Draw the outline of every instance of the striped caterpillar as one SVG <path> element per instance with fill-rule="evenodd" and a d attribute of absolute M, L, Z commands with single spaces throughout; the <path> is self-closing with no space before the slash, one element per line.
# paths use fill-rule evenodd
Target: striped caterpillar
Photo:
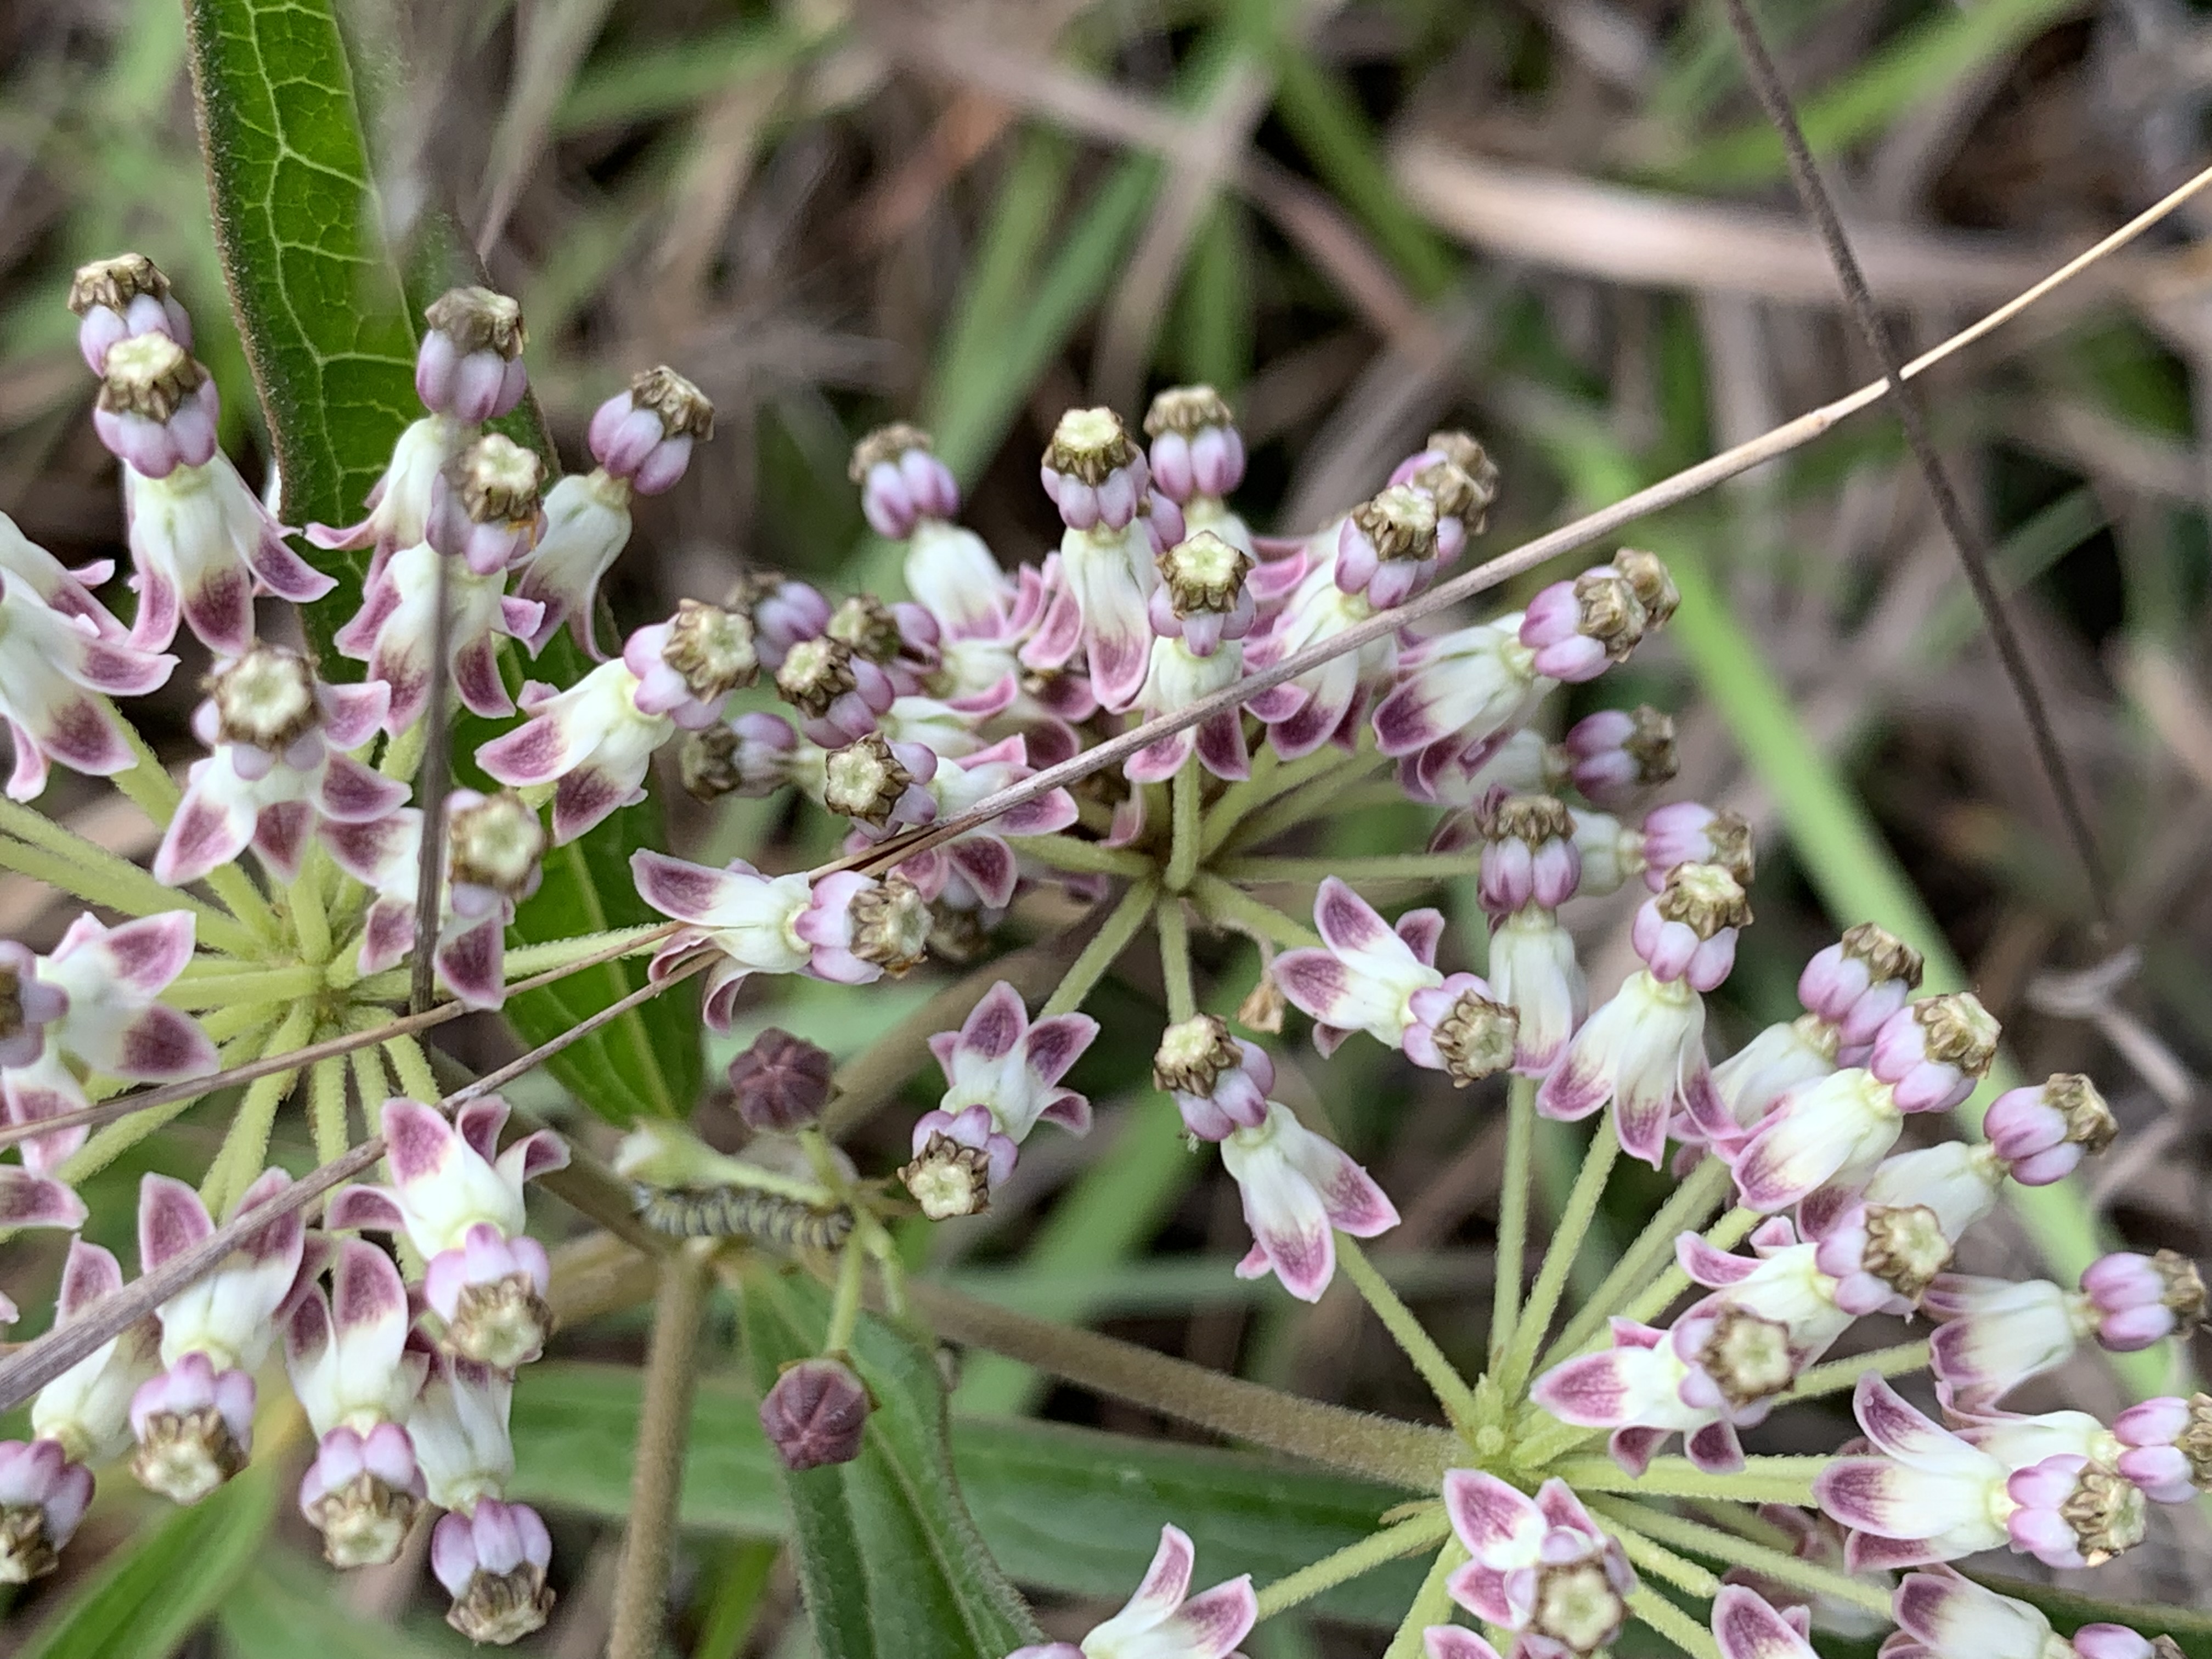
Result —
<path fill-rule="evenodd" d="M 649 1230 L 671 1237 L 738 1237 L 785 1249 L 834 1249 L 842 1245 L 854 1226 L 848 1209 L 822 1210 L 793 1198 L 741 1186 L 674 1189 L 640 1182 L 634 1188 L 638 1217 Z"/>

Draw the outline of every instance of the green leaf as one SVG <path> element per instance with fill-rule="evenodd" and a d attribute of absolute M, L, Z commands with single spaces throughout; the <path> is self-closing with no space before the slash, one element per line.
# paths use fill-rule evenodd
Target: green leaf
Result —
<path fill-rule="evenodd" d="M 1139 1582 L 1165 1522 L 1182 1526 L 1195 1541 L 1204 1583 L 1249 1573 L 1264 1584 L 1366 1537 L 1403 1493 L 1261 1456 L 1036 1422 L 955 1419 L 951 1456 L 962 1497 L 992 1556 L 1015 1582 L 1039 1590 L 1120 1601 Z M 617 1519 L 626 1512 L 641 1394 L 637 1371 L 617 1366 L 544 1362 L 529 1369 L 515 1395 L 513 1422 L 519 1465 L 510 1493 L 548 1507 Z M 775 1490 L 775 1468 L 756 1420 L 757 1396 L 726 1377 L 704 1377 L 699 1383 L 688 1445 L 681 1517 L 693 1531 L 740 1538 L 781 1534 L 790 1525 Z M 1396 1623 L 1420 1582 L 1419 1564 L 1396 1564 L 1317 1597 L 1313 1610 L 1331 1618 L 1387 1627 Z"/>
<path fill-rule="evenodd" d="M 341 1593 L 343 1581 L 330 1567 L 285 1552 L 266 1552 L 259 1564 L 240 1579 L 222 1604 L 218 1620 L 226 1647 L 239 1659 L 295 1659 L 310 1652 L 319 1659 L 463 1659 L 478 1650 L 442 1626 L 410 1627 L 364 1620 L 349 1608 Z"/>
<path fill-rule="evenodd" d="M 192 66 L 204 120 L 214 219 L 245 346 L 268 416 L 289 521 L 354 521 L 401 430 L 422 412 L 413 388 L 414 329 L 410 316 L 447 285 L 483 280 L 449 220 L 430 216 L 404 281 L 380 234 L 355 74 L 330 0 L 186 0 Z M 612 1121 L 687 1113 L 696 1097 L 701 1067 L 694 988 L 682 986 L 570 1047 L 550 1064 L 569 1091 Z M 514 932 L 518 943 L 538 943 L 661 919 L 636 896 L 628 865 L 632 850 L 663 841 L 659 805 L 650 801 L 617 814 L 577 843 L 549 854 L 540 892 L 521 908 Z M 645 983 L 645 965 L 635 961 L 590 969 L 509 1002 L 507 1015 L 526 1043 L 543 1042 Z M 301 613 L 328 674 L 359 672 L 336 655 L 331 637 L 358 606 L 368 555 L 304 552 L 341 580 L 334 593 Z M 564 633 L 527 667 L 508 649 L 511 690 L 526 675 L 566 687 L 592 666 Z M 557 469 L 557 457 L 529 401 L 500 426 Z M 495 727 L 465 718 L 455 729 L 456 777 L 483 787 L 470 757 Z"/>
<path fill-rule="evenodd" d="M 281 1458 L 265 1454 L 229 1483 L 193 1507 L 167 1511 L 139 1531 L 17 1655 L 17 1659 L 163 1659 L 222 1604 L 261 1551 L 278 1502 Z"/>
<path fill-rule="evenodd" d="M 875 1401 L 860 1455 L 850 1463 L 779 1475 L 792 1521 L 792 1547 L 819 1650 L 844 1659 L 958 1659 L 1003 1654 L 1042 1638 L 1020 1599 L 988 1553 L 952 1480 L 943 1392 L 932 1353 L 884 1324 L 865 1320 L 854 1337 L 850 1358 Z M 811 1281 L 763 1265 L 746 1277 L 743 1317 L 750 1367 L 757 1387 L 766 1391 L 783 1365 L 817 1354 L 827 1322 L 823 1293 Z"/>

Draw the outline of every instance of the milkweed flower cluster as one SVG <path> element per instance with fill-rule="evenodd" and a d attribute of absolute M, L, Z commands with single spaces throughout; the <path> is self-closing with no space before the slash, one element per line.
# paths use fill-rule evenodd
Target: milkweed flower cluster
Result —
<path fill-rule="evenodd" d="M 204 1187 L 149 1175 L 139 1206 L 139 1273 L 163 1275 L 161 1300 L 44 1385 L 27 1439 L 0 1446 L 0 1581 L 52 1571 L 86 1511 L 95 1469 L 186 1504 L 213 1492 L 255 1455 L 257 1374 L 278 1350 L 313 1437 L 300 1510 L 339 1567 L 394 1560 L 413 1528 L 473 1639 L 512 1642 L 544 1622 L 551 1600 L 544 1520 L 512 1495 L 516 1373 L 551 1336 L 551 1261 L 527 1230 L 525 1193 L 568 1150 L 548 1132 L 507 1130 L 497 1096 L 437 1102 L 422 1050 L 390 1018 L 427 975 L 433 995 L 495 1011 L 523 975 L 652 951 L 640 995 L 700 974 L 705 1025 L 727 1032 L 763 981 L 793 975 L 863 988 L 921 966 L 981 959 L 969 994 L 929 1039 L 935 1103 L 899 1134 L 904 1163 L 867 1178 L 831 1136 L 908 1079 L 870 1079 L 856 1103 L 828 1054 L 769 1030 L 732 1063 L 731 1097 L 753 1139 L 738 1153 L 653 1118 L 623 1137 L 615 1163 L 645 1228 L 793 1258 L 836 1287 L 820 1351 L 793 1362 L 763 1390 L 760 1420 L 793 1477 L 860 1456 L 876 1430 L 865 1346 L 854 1339 L 869 1266 L 896 1307 L 902 1267 L 887 1223 L 986 1212 L 1016 1182 L 1032 1136 L 1088 1133 L 1100 1022 L 1084 1011 L 1120 953 L 1149 925 L 1160 950 L 1152 1085 L 1173 1102 L 1194 1156 L 1217 1146 L 1250 1236 L 1239 1274 L 1320 1299 L 1344 1268 L 1436 1387 L 1455 1438 L 1449 1470 L 1402 1525 L 1443 1551 L 1431 1615 L 1448 1604 L 1482 1624 L 1425 1633 L 1433 1659 L 1583 1659 L 1627 1627 L 1729 1659 L 1804 1659 L 1814 1632 L 1895 1624 L 1885 1652 L 1932 1659 L 2151 1659 L 2153 1642 L 2117 1625 L 2059 1641 L 2041 1616 L 1947 1565 L 1984 1550 L 2085 1570 L 2138 1545 L 2157 1510 L 2212 1486 L 2212 1398 L 2148 1400 L 2109 1421 L 2011 1407 L 2013 1392 L 2091 1344 L 2118 1353 L 2185 1336 L 2207 1313 L 2195 1265 L 2168 1250 L 2100 1258 L 2069 1285 L 1961 1272 L 1961 1248 L 2015 1188 L 2064 1180 L 2116 1121 L 2089 1078 L 2008 1090 L 1970 1139 L 1925 1132 L 1991 1073 L 1999 1031 L 1974 996 L 1923 990 L 1923 963 L 1889 932 L 1851 927 L 1805 965 L 1800 1015 L 1714 1054 L 1707 1001 L 1729 981 L 1757 881 L 1750 826 L 1700 801 L 1652 799 L 1674 774 L 1666 714 L 1605 706 L 1604 677 L 1659 635 L 1681 601 L 1662 562 L 1626 548 L 1488 617 L 1439 614 L 1424 599 L 1486 532 L 1498 469 L 1473 437 L 1433 433 L 1372 494 L 1294 538 L 1257 533 L 1237 506 L 1245 441 L 1212 388 L 1165 391 L 1134 425 L 1115 410 L 1071 410 L 1054 425 L 1038 474 L 1060 535 L 1039 557 L 1009 563 L 959 521 L 961 494 L 918 428 L 900 423 L 864 437 L 848 475 L 871 529 L 898 546 L 905 598 L 838 593 L 757 571 L 615 638 L 599 592 L 630 534 L 630 506 L 675 486 L 712 432 L 713 409 L 665 367 L 616 392 L 591 416 L 588 474 L 552 477 L 549 456 L 485 428 L 528 390 L 519 307 L 464 288 L 426 313 L 415 384 L 424 410 L 398 436 L 359 522 L 305 540 L 324 554 L 360 554 L 357 599 L 289 545 L 215 442 L 217 409 L 187 315 L 149 261 L 88 266 L 73 292 L 95 423 L 122 467 L 137 605 L 127 627 L 95 596 L 112 572 L 65 568 L 0 520 L 0 707 L 10 723 L 15 799 L 35 795 L 52 763 L 115 780 L 163 833 L 149 871 L 24 828 L 0 864 L 76 883 L 122 921 L 81 918 L 46 954 L 0 944 L 0 1225 L 76 1231 L 88 1218 L 76 1185 L 120 1148 L 93 1122 L 133 1082 L 174 1098 L 228 1068 L 258 1064 Z M 1369 1039 L 1462 1089 L 1498 1077 L 1508 1091 L 1508 1163 L 1525 1176 L 1535 1123 L 1589 1124 L 1585 1163 L 1543 1269 L 1524 1290 L 1525 1206 L 1501 1206 L 1501 1286 L 1486 1371 L 1468 1384 L 1357 1242 L 1385 1237 L 1400 1212 L 1273 1038 L 1301 1016 L 1321 1056 Z M 839 855 L 818 870 L 781 870 L 766 850 L 714 866 L 621 842 L 637 896 L 667 924 L 625 935 L 508 941 L 532 908 L 549 848 L 617 844 L 606 825 L 661 775 L 707 801 L 786 793 L 829 819 Z M 1172 1523 L 1142 1584 L 1079 1644 L 1019 1650 L 1018 1659 L 1229 1659 L 1270 1600 L 1248 1577 L 1192 1595 L 1195 1547 Z M 1794 1404 L 1855 1382 L 1862 1438 L 1737 1530 L 1653 1506 L 1658 1491 L 1726 1505 L 1752 1471 L 1747 1438 Z M 1672 1171 L 1667 1221 L 1624 1256 L 1607 1304 L 1584 1309 L 1547 1349 L 1567 1267 L 1619 1154 Z M 1384 790 L 1433 814 L 1426 852 L 1324 867 L 1268 850 L 1354 791 Z M 305 1112 L 322 1162 L 346 1150 L 356 1097 L 382 1140 L 382 1180 L 342 1188 L 314 1219 L 270 1168 L 268 1128 L 303 1070 Z M 158 689 L 186 629 L 211 652 L 180 788 L 150 764 L 110 699 Z M 1881 1316 L 1926 1321 L 1932 1412 L 1884 1377 L 1822 1364 Z M 417 794 L 432 709 L 452 702 L 503 726 L 463 757 L 495 785 Z M 1039 1002 L 999 942 L 1035 916 L 1080 918 L 1060 983 Z M 1201 1006 L 1193 933 L 1255 945 L 1262 964 L 1234 1019 Z M 1439 910 L 1384 914 L 1370 882 L 1468 878 L 1486 925 L 1459 938 Z M 108 1252 L 76 1239 L 58 1305 L 65 1323 L 128 1291 Z M 1613 901 L 1636 964 L 1596 986 L 1577 945 L 1577 921 Z M 331 599 L 308 636 L 335 655 L 263 637 L 256 601 Z M 1705 1587 L 1705 1630 L 1644 1581 Z M 211 1269 L 173 1285 L 178 1265 L 227 1247 Z"/>

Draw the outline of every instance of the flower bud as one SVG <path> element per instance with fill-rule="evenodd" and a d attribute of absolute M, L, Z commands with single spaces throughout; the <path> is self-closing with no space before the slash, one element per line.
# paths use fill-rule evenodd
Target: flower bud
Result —
<path fill-rule="evenodd" d="M 1574 838 L 1574 823 L 1565 804 L 1547 794 L 1522 794 L 1506 798 L 1486 814 L 1479 888 L 1482 907 L 1493 917 L 1507 916 L 1532 905 L 1554 911 L 1574 894 L 1579 879 L 1581 860 Z"/>
<path fill-rule="evenodd" d="M 1645 815 L 1641 825 L 1644 879 L 1653 892 L 1662 890 L 1669 872 L 1679 865 L 1691 862 L 1717 865 L 1727 870 L 1741 885 L 1747 888 L 1755 878 L 1755 855 L 1752 830 L 1747 821 L 1733 811 L 1717 811 L 1692 800 L 1662 805 Z"/>
<path fill-rule="evenodd" d="M 451 1512 L 441 1517 L 433 1533 L 430 1550 L 433 1571 L 453 1599 L 447 1623 L 475 1643 L 506 1645 L 544 1626 L 556 1597 L 545 1581 L 551 1558 L 551 1540 L 542 1519 L 531 1506 L 484 1497 L 468 1513 Z"/>
<path fill-rule="evenodd" d="M 137 252 L 128 252 L 77 267 L 66 303 L 80 320 L 78 341 L 83 358 L 94 375 L 104 375 L 109 349 L 122 340 L 148 333 L 163 333 L 188 352 L 193 342 L 189 314 L 172 295 L 167 277 L 149 258 Z"/>
<path fill-rule="evenodd" d="M 763 665 L 772 672 L 781 668 L 789 650 L 799 641 L 820 637 L 826 630 L 834 611 L 826 597 L 809 584 L 773 574 L 750 574 L 741 580 L 725 599 L 725 609 L 744 611 L 753 622 L 756 650 Z"/>
<path fill-rule="evenodd" d="M 105 353 L 105 370 L 94 414 L 94 427 L 104 446 L 144 479 L 166 478 L 179 466 L 202 466 L 213 458 L 216 447 L 217 393 L 205 368 L 165 332 L 148 332 L 117 342 Z"/>
<path fill-rule="evenodd" d="M 298 1498 L 301 1513 L 323 1537 L 325 1560 L 343 1570 L 394 1561 L 424 1498 L 425 1486 L 407 1431 L 395 1422 L 379 1423 L 365 1435 L 343 1424 L 322 1436 L 316 1457 L 302 1480 Z"/>
<path fill-rule="evenodd" d="M 60 1553 L 76 1530 L 89 1503 L 94 1485 L 90 1469 L 70 1460 L 58 1442 L 43 1437 L 29 1442 L 0 1442 L 0 1584 L 23 1584 L 55 1570 Z"/>
<path fill-rule="evenodd" d="M 902 422 L 888 425 L 867 434 L 854 447 L 848 469 L 849 480 L 862 488 L 862 509 L 872 528 L 890 540 L 901 541 L 910 538 L 923 519 L 946 523 L 957 514 L 960 504 L 958 487 L 949 468 L 933 454 L 930 434 L 916 427 Z"/>
<path fill-rule="evenodd" d="M 1352 509 L 1339 526 L 1334 584 L 1346 593 L 1363 594 L 1376 609 L 1390 609 L 1405 602 L 1433 575 L 1438 559 L 1437 503 L 1432 496 L 1409 485 L 1393 485 Z"/>
<path fill-rule="evenodd" d="M 2117 1135 L 2118 1124 L 2094 1083 L 2082 1074 L 2054 1074 L 2042 1085 L 2009 1090 L 1990 1104 L 1983 1128 L 1996 1154 L 2007 1161 L 2013 1178 L 2026 1186 L 2046 1185 L 2065 1178 L 2087 1156 L 2103 1152 Z"/>
<path fill-rule="evenodd" d="M 2124 1252 L 2107 1254 L 2083 1271 L 2081 1290 L 2091 1298 L 2098 1317 L 2095 1334 L 2100 1344 L 2113 1352 L 2142 1349 L 2169 1335 L 2190 1332 L 2206 1320 L 2208 1291 L 2195 1263 L 2167 1249 L 2148 1256 Z"/>
<path fill-rule="evenodd" d="M 2165 1503 L 2185 1503 L 2201 1492 L 2212 1491 L 2212 1395 L 2199 1391 L 2186 1401 L 2173 1395 L 2153 1400 L 2125 1409 L 2112 1421 L 2112 1432 L 2126 1449 L 2117 1461 L 2118 1468 L 2154 1501 Z"/>
<path fill-rule="evenodd" d="M 461 287 L 448 290 L 428 307 L 424 314 L 428 326 L 418 348 L 415 381 L 419 398 L 432 411 L 472 425 L 507 413 L 519 404 L 527 387 L 527 374 L 520 359 L 527 337 L 519 305 L 512 298 L 480 287 Z"/>
<path fill-rule="evenodd" d="M 955 1113 L 935 1109 L 917 1119 L 912 1135 L 913 1160 L 900 1170 L 900 1176 L 926 1217 L 933 1220 L 981 1213 L 988 1208 L 992 1190 L 1011 1176 L 1019 1153 L 1016 1141 L 997 1130 L 989 1106 L 976 1103 Z"/>
<path fill-rule="evenodd" d="M 832 1058 L 827 1051 L 776 1028 L 763 1031 L 747 1049 L 732 1060 L 727 1071 L 739 1115 L 749 1127 L 762 1132 L 791 1132 L 814 1123 L 834 1092 Z"/>
<path fill-rule="evenodd" d="M 1893 1088 L 1898 1109 L 1907 1113 L 1948 1109 L 1965 1100 L 1993 1062 L 2001 1028 L 1972 994 L 1956 993 L 1920 999 L 1885 1020 L 1876 1033 L 1865 1066 L 1875 1077 Z"/>
<path fill-rule="evenodd" d="M 1079 531 L 1125 529 L 1137 515 L 1149 486 L 1149 466 L 1118 415 L 1109 408 L 1067 410 L 1060 419 L 1041 462 L 1041 481 L 1067 527 Z"/>
<path fill-rule="evenodd" d="M 769 1443 L 787 1469 L 795 1473 L 823 1466 L 848 1462 L 859 1455 L 872 1403 L 866 1386 L 847 1364 L 827 1356 L 787 1364 L 762 1402 L 758 1417 Z"/>
<path fill-rule="evenodd" d="M 1680 605 L 1680 595 L 1662 561 L 1650 552 L 1626 548 L 1619 550 L 1611 562 L 1612 569 L 1626 580 L 1643 606 L 1649 628 L 1661 627 L 1669 621 Z"/>
<path fill-rule="evenodd" d="M 1167 388 L 1154 398 L 1144 422 L 1144 430 L 1152 440 L 1149 459 L 1154 489 L 1179 506 L 1199 495 L 1219 498 L 1231 494 L 1242 482 L 1246 461 L 1243 442 L 1230 406 L 1211 386 Z"/>
<path fill-rule="evenodd" d="M 1587 716 L 1569 730 L 1563 742 L 1568 779 L 1584 797 L 1599 806 L 1619 806 L 1639 792 L 1667 782 L 1675 775 L 1679 765 L 1673 718 L 1644 704 L 1632 711 L 1606 710 Z"/>
<path fill-rule="evenodd" d="M 1805 1008 L 1836 1030 L 1840 1048 L 1859 1049 L 1872 1042 L 1881 1024 L 1905 1006 L 1923 979 L 1923 962 L 1919 952 L 1875 923 L 1860 923 L 1845 931 L 1838 943 L 1814 954 L 1801 975 L 1796 991 Z"/>
<path fill-rule="evenodd" d="M 768 796 L 793 781 L 793 766 L 799 739 L 787 721 L 774 714 L 755 711 L 687 735 L 678 756 L 683 786 L 696 798 L 708 802 L 731 793 L 750 798 Z"/>
<path fill-rule="evenodd" d="M 442 555 L 463 559 L 471 572 L 483 577 L 495 574 L 530 552 L 537 540 L 542 520 L 540 494 L 544 469 L 538 455 L 498 434 L 487 434 L 471 444 L 440 471 L 433 487 L 425 537 Z"/>
<path fill-rule="evenodd" d="M 2017 1505 L 2005 1522 L 2014 1547 L 2055 1567 L 2081 1569 L 2100 1565 L 2141 1542 L 2147 1531 L 2147 1504 L 2142 1491 L 2115 1471 L 2100 1467 L 2078 1454 L 2058 1454 L 2013 1473 L 2006 1481 L 2006 1493 Z"/>
<path fill-rule="evenodd" d="M 1431 433 L 1424 449 L 1401 463 L 1389 477 L 1390 484 L 1411 484 L 1429 492 L 1437 502 L 1440 545 L 1449 539 L 1453 544 L 1440 550 L 1446 562 L 1456 557 L 1465 537 L 1481 533 L 1486 526 L 1486 514 L 1498 495 L 1499 470 L 1478 441 L 1462 430 L 1441 430 Z M 1446 532 L 1446 520 L 1456 520 L 1456 532 Z"/>
<path fill-rule="evenodd" d="M 1631 580 L 1616 568 L 1601 568 L 1587 571 L 1570 582 L 1555 583 L 1539 592 L 1530 602 L 1519 629 L 1519 641 L 1534 653 L 1534 668 L 1536 674 L 1568 683 L 1585 683 L 1630 656 L 1653 623 Z"/>
<path fill-rule="evenodd" d="M 1217 1143 L 1238 1128 L 1257 1128 L 1266 1121 L 1267 1097 L 1275 1079 L 1272 1060 L 1260 1046 L 1235 1037 L 1219 1016 L 1200 1014 L 1164 1030 L 1152 1063 L 1153 1086 L 1173 1096 L 1189 1133 Z"/>
<path fill-rule="evenodd" d="M 628 391 L 607 400 L 595 411 L 586 432 L 592 456 L 609 474 L 627 482 L 641 495 L 656 495 L 672 488 L 686 471 L 693 444 L 712 436 L 714 405 L 696 385 L 664 365 L 635 376 Z"/>
<path fill-rule="evenodd" d="M 1662 981 L 1685 980 L 1698 992 L 1711 992 L 1724 981 L 1733 966 L 1736 933 L 1753 921 L 1744 889 L 1729 870 L 1718 864 L 1686 863 L 1671 869 L 1662 892 L 1638 908 L 1632 930 L 1632 943 L 1655 978 Z"/>

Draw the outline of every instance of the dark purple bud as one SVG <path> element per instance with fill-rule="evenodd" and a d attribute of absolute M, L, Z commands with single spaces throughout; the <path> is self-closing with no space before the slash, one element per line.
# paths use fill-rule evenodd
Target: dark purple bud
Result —
<path fill-rule="evenodd" d="M 818 1357 L 787 1366 L 760 1406 L 760 1421 L 770 1443 L 787 1469 L 794 1472 L 850 1462 L 859 1455 L 872 1402 L 865 1385 L 851 1369 L 836 1359 Z"/>
<path fill-rule="evenodd" d="M 825 1050 L 778 1029 L 769 1029 L 730 1064 L 729 1075 L 738 1113 L 748 1126 L 758 1131 L 793 1131 L 814 1123 L 834 1091 L 832 1058 Z"/>

